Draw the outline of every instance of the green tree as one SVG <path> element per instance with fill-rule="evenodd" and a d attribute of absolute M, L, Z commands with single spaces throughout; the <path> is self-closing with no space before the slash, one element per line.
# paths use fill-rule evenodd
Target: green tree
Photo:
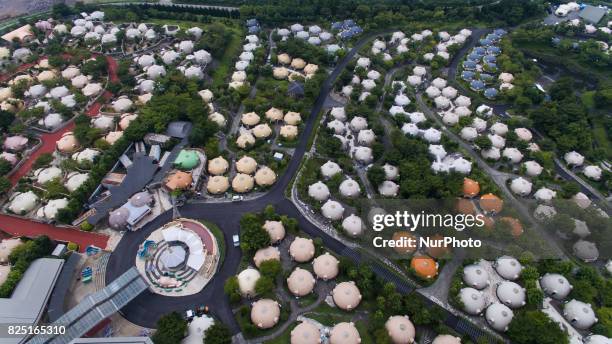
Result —
<path fill-rule="evenodd" d="M 151 338 L 155 344 L 174 344 L 179 343 L 184 338 L 188 326 L 187 321 L 180 316 L 176 311 L 160 317 L 157 323 L 157 330 Z"/>
<path fill-rule="evenodd" d="M 509 327 L 507 334 L 513 343 L 522 344 L 569 344 L 568 335 L 552 320 L 545 314 L 537 309 L 532 311 L 520 311 L 516 313 L 514 318 Z"/>
<path fill-rule="evenodd" d="M 375 187 L 381 184 L 385 181 L 386 177 L 385 172 L 382 166 L 381 166 L 377 164 L 369 168 L 367 172 L 367 176 L 369 180 Z"/>
<path fill-rule="evenodd" d="M 481 135 L 477 137 L 474 142 L 481 150 L 487 150 L 491 148 L 492 147 L 492 143 L 488 136 L 484 135 Z"/>
<path fill-rule="evenodd" d="M 204 334 L 204 344 L 231 344 L 232 340 L 232 336 L 229 328 L 217 320 L 213 325 L 206 330 Z"/>
<path fill-rule="evenodd" d="M 226 281 L 224 285 L 224 291 L 226 295 L 228 295 L 230 302 L 235 303 L 241 300 L 241 296 L 240 294 L 238 280 L 236 276 L 230 276 Z"/>
<path fill-rule="evenodd" d="M 259 295 L 261 295 L 271 291 L 274 289 L 274 281 L 270 278 L 266 276 L 261 276 L 257 281 L 255 285 L 255 292 Z"/>
<path fill-rule="evenodd" d="M 278 275 L 281 272 L 282 268 L 280 261 L 276 260 L 266 260 L 261 263 L 259 267 L 260 273 L 264 276 L 268 277 L 272 279 L 275 279 Z"/>
<path fill-rule="evenodd" d="M 262 227 L 262 221 L 255 214 L 249 213 L 243 216 L 240 221 L 241 233 L 241 248 L 247 252 L 252 253 L 259 249 L 270 245 L 270 238 L 267 232 Z"/>
<path fill-rule="evenodd" d="M 10 189 L 12 185 L 9 179 L 5 176 L 0 176 L 0 195 L 4 194 Z"/>

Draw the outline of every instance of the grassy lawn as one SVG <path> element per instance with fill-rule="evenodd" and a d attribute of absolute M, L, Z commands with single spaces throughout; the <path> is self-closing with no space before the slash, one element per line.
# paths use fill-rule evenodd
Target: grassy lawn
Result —
<path fill-rule="evenodd" d="M 296 327 L 298 323 L 294 323 L 290 325 L 289 326 L 282 334 L 275 338 L 275 339 L 264 342 L 264 343 L 269 344 L 283 344 L 290 343 L 291 333 L 292 330 Z"/>
<path fill-rule="evenodd" d="M 219 64 L 212 74 L 213 82 L 213 87 L 222 87 L 225 83 L 228 76 L 233 67 L 232 62 L 234 58 L 239 54 L 242 48 L 243 33 L 241 29 L 227 27 L 232 31 L 232 35 L 231 40 L 224 52 L 223 56 L 220 60 Z"/>
<path fill-rule="evenodd" d="M 353 318 L 354 312 L 348 312 L 335 308 L 323 303 L 312 311 L 304 314 L 307 317 L 317 321 L 324 325 L 328 326 L 332 326 L 339 322 L 345 322 L 349 321 Z"/>
<path fill-rule="evenodd" d="M 216 240 L 219 247 L 220 257 L 218 266 L 219 265 L 220 267 L 223 263 L 225 257 L 225 253 L 226 249 L 225 244 L 224 235 L 221 229 L 215 224 L 211 222 L 207 221 L 199 221 L 202 223 L 212 232 L 215 237 Z"/>

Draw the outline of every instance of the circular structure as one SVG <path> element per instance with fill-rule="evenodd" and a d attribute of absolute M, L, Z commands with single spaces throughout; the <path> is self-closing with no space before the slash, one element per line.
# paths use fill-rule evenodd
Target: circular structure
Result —
<path fill-rule="evenodd" d="M 273 184 L 276 180 L 276 175 L 274 171 L 268 167 L 266 166 L 262 166 L 256 173 L 254 178 L 257 185 L 262 186 L 269 186 Z"/>
<path fill-rule="evenodd" d="M 416 332 L 415 328 L 413 324 L 409 319 L 408 315 L 400 316 L 390 316 L 385 324 L 385 328 L 391 340 L 395 344 L 409 344 L 414 343 Z"/>
<path fill-rule="evenodd" d="M 597 260 L 599 256 L 599 252 L 595 243 L 588 241 L 582 240 L 578 240 L 573 246 L 573 252 L 575 256 L 582 260 L 586 262 L 592 262 Z"/>
<path fill-rule="evenodd" d="M 224 193 L 228 190 L 229 186 L 229 181 L 227 177 L 223 176 L 214 176 L 210 178 L 209 177 L 207 184 L 207 191 L 212 194 L 219 194 Z"/>
<path fill-rule="evenodd" d="M 320 338 L 321 334 L 319 328 L 311 323 L 304 320 L 291 331 L 291 344 L 318 344 L 322 342 Z"/>
<path fill-rule="evenodd" d="M 260 267 L 261 263 L 268 260 L 273 260 L 280 261 L 280 252 L 278 248 L 276 247 L 270 246 L 268 247 L 257 250 L 253 258 L 254 262 L 257 267 Z"/>
<path fill-rule="evenodd" d="M 326 201 L 321 208 L 322 215 L 331 220 L 340 220 L 342 217 L 344 212 L 344 208 L 339 202 L 331 200 Z"/>
<path fill-rule="evenodd" d="M 564 316 L 575 328 L 584 330 L 589 328 L 595 324 L 598 320 L 596 317 L 591 305 L 574 299 L 565 304 L 563 314 Z"/>
<path fill-rule="evenodd" d="M 563 275 L 552 273 L 546 273 L 539 281 L 543 291 L 548 295 L 553 298 L 559 300 L 563 300 L 572 291 L 573 287 L 569 282 Z"/>
<path fill-rule="evenodd" d="M 290 256 L 296 261 L 300 263 L 306 262 L 312 259 L 314 255 L 315 251 L 315 247 L 312 239 L 299 237 L 296 237 L 290 246 L 289 251 Z"/>
<path fill-rule="evenodd" d="M 438 267 L 436 262 L 432 258 L 425 256 L 418 256 L 412 258 L 411 263 L 411 267 L 419 277 L 426 279 L 431 279 L 435 277 L 438 273 Z"/>
<path fill-rule="evenodd" d="M 362 296 L 359 290 L 353 281 L 339 283 L 333 290 L 332 293 L 333 300 L 336 306 L 344 310 L 352 310 L 358 306 L 362 298 Z"/>
<path fill-rule="evenodd" d="M 498 258 L 493 265 L 496 271 L 499 275 L 505 279 L 510 280 L 515 280 L 519 277 L 522 270 L 522 267 L 518 260 L 513 257 L 507 256 L 503 256 Z"/>
<path fill-rule="evenodd" d="M 503 202 L 500 198 L 495 195 L 489 193 L 482 196 L 481 197 L 479 201 L 479 204 L 482 210 L 488 213 L 500 213 L 503 208 Z"/>
<path fill-rule="evenodd" d="M 584 343 L 587 344 L 610 344 L 610 339 L 602 335 L 590 335 L 585 339 Z"/>
<path fill-rule="evenodd" d="M 346 179 L 340 184 L 339 189 L 340 192 L 342 196 L 351 198 L 355 197 L 359 195 L 361 191 L 359 184 L 355 181 L 351 179 Z"/>
<path fill-rule="evenodd" d="M 327 200 L 330 196 L 330 192 L 328 187 L 327 186 L 327 185 L 320 181 L 316 182 L 317 183 L 311 184 L 308 188 L 308 195 L 314 199 L 318 201 L 323 201 Z"/>
<path fill-rule="evenodd" d="M 252 189 L 254 185 L 254 181 L 252 177 L 246 174 L 239 173 L 238 172 L 232 181 L 232 189 L 236 192 L 240 193 L 244 193 L 248 192 Z"/>
<path fill-rule="evenodd" d="M 219 156 L 209 161 L 208 166 L 208 172 L 213 175 L 220 175 L 225 173 L 229 167 L 229 164 L 226 159 L 221 156 Z"/>
<path fill-rule="evenodd" d="M 281 221 L 272 221 L 266 220 L 263 226 L 263 229 L 268 233 L 270 237 L 271 243 L 276 243 L 282 240 L 285 236 L 285 229 Z"/>
<path fill-rule="evenodd" d="M 334 278 L 338 275 L 339 271 L 339 261 L 332 255 L 327 252 L 326 253 L 315 258 L 313 262 L 313 269 L 317 277 L 323 280 L 329 280 Z"/>
<path fill-rule="evenodd" d="M 447 335 L 446 334 L 442 335 L 438 335 L 433 341 L 432 344 L 461 344 L 461 340 L 459 337 L 455 337 L 451 335 Z"/>
<path fill-rule="evenodd" d="M 236 162 L 236 170 L 240 173 L 248 174 L 252 174 L 256 171 L 257 167 L 257 163 L 255 159 L 249 156 L 245 155 Z"/>
<path fill-rule="evenodd" d="M 474 263 L 473 265 L 469 265 L 464 268 L 463 273 L 463 279 L 466 284 L 476 289 L 482 289 L 486 288 L 490 284 L 488 272 L 479 265 Z"/>
<path fill-rule="evenodd" d="M 290 292 L 294 295 L 299 297 L 309 294 L 313 291 L 316 281 L 313 276 L 312 273 L 307 270 L 296 267 L 294 271 L 290 275 L 287 279 L 287 285 Z"/>
<path fill-rule="evenodd" d="M 342 172 L 342 170 L 338 164 L 334 162 L 330 161 L 325 162 L 322 166 L 321 164 L 320 171 L 324 178 L 330 178 L 337 174 Z"/>
<path fill-rule="evenodd" d="M 212 278 L 216 272 L 220 254 L 215 236 L 205 225 L 195 220 L 180 218 L 164 225 L 151 233 L 140 246 L 136 256 L 136 268 L 149 285 L 151 292 L 167 296 L 183 296 L 190 295 L 200 292 Z M 110 225 L 124 225 L 127 221 L 131 212 L 123 207 L 116 210 L 109 218 Z"/>
<path fill-rule="evenodd" d="M 329 339 L 329 344 L 361 344 L 361 339 L 359 333 L 357 329 L 352 322 L 342 322 L 335 325 L 331 331 Z"/>
<path fill-rule="evenodd" d="M 485 299 L 482 293 L 477 290 L 473 288 L 464 288 L 460 290 L 459 297 L 463 305 L 463 308 L 466 313 L 474 315 L 480 314 L 484 309 L 486 305 Z"/>
<path fill-rule="evenodd" d="M 266 329 L 270 328 L 274 326 L 278 323 L 280 315 L 280 308 L 279 304 L 275 301 L 270 299 L 261 299 L 254 303 L 251 310 L 251 320 L 258 328 L 262 329 Z"/>
<path fill-rule="evenodd" d="M 513 317 L 513 313 L 511 309 L 504 305 L 500 303 L 493 303 L 487 308 L 486 312 L 485 317 L 490 326 L 496 330 L 502 332 L 508 331 L 508 327 Z"/>
<path fill-rule="evenodd" d="M 513 282 L 505 281 L 498 285 L 496 292 L 498 299 L 504 304 L 511 308 L 518 308 L 523 306 L 526 304 L 526 300 L 525 289 L 519 285 Z"/>
<path fill-rule="evenodd" d="M 261 275 L 258 270 L 251 268 L 247 268 L 238 274 L 237 277 L 240 293 L 245 297 L 251 297 L 256 294 L 255 290 L 255 286 Z"/>

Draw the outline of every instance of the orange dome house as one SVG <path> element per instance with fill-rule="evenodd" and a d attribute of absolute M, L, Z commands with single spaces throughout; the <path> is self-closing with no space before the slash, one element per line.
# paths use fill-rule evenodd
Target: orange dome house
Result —
<path fill-rule="evenodd" d="M 448 247 L 441 243 L 439 247 L 429 247 L 427 248 L 427 252 L 431 257 L 439 259 L 440 258 L 444 256 L 452 250 Z M 430 241 L 434 241 L 443 240 L 444 238 L 441 234 L 436 234 L 430 238 Z"/>
<path fill-rule="evenodd" d="M 427 279 L 432 279 L 437 275 L 438 271 L 438 266 L 434 259 L 427 256 L 418 256 L 412 258 L 411 263 L 411 268 L 415 270 L 416 275 L 422 278 Z"/>
<path fill-rule="evenodd" d="M 455 206 L 456 210 L 458 213 L 466 215 L 471 214 L 475 214 L 476 210 L 474 205 L 471 200 L 463 198 L 458 198 Z"/>
<path fill-rule="evenodd" d="M 392 236 L 392 240 L 397 243 L 401 242 L 405 244 L 402 246 L 397 246 L 392 249 L 399 254 L 413 254 L 416 250 L 416 242 L 417 238 L 414 235 L 407 231 L 395 231 Z M 410 239 L 412 239 L 412 245 L 408 244 Z"/>
<path fill-rule="evenodd" d="M 523 231 L 523 227 L 521 223 L 518 219 L 510 217 L 503 217 L 499 220 L 509 225 L 511 232 L 511 233 L 514 237 L 518 237 L 522 235 Z"/>
<path fill-rule="evenodd" d="M 503 200 L 502 200 L 497 196 L 493 194 L 489 193 L 482 196 L 481 197 L 479 203 L 482 210 L 488 213 L 500 213 L 503 208 Z"/>
<path fill-rule="evenodd" d="M 464 178 L 463 187 L 463 191 L 464 197 L 470 198 L 474 197 L 478 195 L 480 191 L 480 186 L 478 182 L 473 180 L 469 178 Z"/>

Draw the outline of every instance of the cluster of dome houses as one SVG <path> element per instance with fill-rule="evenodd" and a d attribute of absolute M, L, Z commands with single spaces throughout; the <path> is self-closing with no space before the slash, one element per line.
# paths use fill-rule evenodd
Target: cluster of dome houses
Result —
<path fill-rule="evenodd" d="M 260 187 L 266 187 L 274 184 L 277 178 L 276 173 L 270 168 L 266 166 L 260 166 L 254 158 L 244 155 L 234 163 L 236 172 L 231 182 L 231 186 L 232 190 L 238 193 L 246 193 L 252 190 L 256 185 Z M 230 170 L 230 164 L 224 157 L 219 156 L 208 161 L 208 167 L 209 177 L 206 186 L 207 192 L 214 195 L 225 193 L 230 187 L 229 177 L 225 176 Z"/>
<path fill-rule="evenodd" d="M 241 119 L 241 126 L 236 141 L 236 145 L 242 149 L 246 149 L 255 144 L 257 140 L 265 140 L 271 137 L 274 132 L 273 129 L 276 123 L 279 127 L 278 133 L 282 139 L 293 140 L 298 137 L 298 127 L 302 120 L 300 113 L 292 111 L 285 112 L 281 109 L 272 107 L 265 112 L 265 118 L 271 124 L 265 123 L 261 123 L 261 118 L 256 112 L 250 112 L 242 114 Z"/>
<path fill-rule="evenodd" d="M 282 41 L 286 41 L 289 37 L 293 37 L 307 41 L 310 44 L 317 46 L 325 45 L 324 47 L 329 54 L 334 54 L 342 48 L 334 42 L 334 35 L 317 25 L 312 25 L 307 28 L 305 28 L 302 24 L 296 23 L 287 28 L 277 28 L 276 32 L 280 37 Z"/>
<path fill-rule="evenodd" d="M 312 262 L 312 270 L 298 266 L 289 275 L 286 280 L 287 286 L 290 293 L 299 298 L 308 295 L 314 291 L 317 281 L 333 281 L 339 274 L 339 260 L 327 252 L 315 257 L 315 246 L 311 238 L 295 237 L 289 247 L 289 255 L 293 261 L 299 264 L 305 264 Z M 296 326 L 291 332 L 291 343 L 297 344 L 310 343 L 320 343 L 322 338 L 327 337 L 330 344 L 357 344 L 361 342 L 360 335 L 354 324 L 349 322 L 341 322 L 330 328 L 321 328 L 306 320 Z M 240 272 L 237 276 L 239 290 L 242 296 L 249 298 L 256 297 L 255 286 L 261 275 L 258 269 L 264 261 L 271 260 L 281 261 L 281 254 L 279 249 L 276 245 L 258 250 L 252 259 L 256 267 L 249 267 Z M 260 329 L 268 329 L 276 326 L 280 320 L 281 306 L 277 301 L 270 299 L 260 299 L 252 303 L 250 316 L 252 323 Z M 358 307 L 362 299 L 361 293 L 354 281 L 345 281 L 336 284 L 330 295 L 334 305 L 338 308 L 345 311 L 352 311 Z M 396 315 L 389 318 L 386 323 L 385 328 L 394 343 L 414 343 L 416 329 L 407 316 Z M 285 237 L 286 231 L 281 221 L 266 221 L 263 227 L 269 235 L 273 245 L 279 244 Z M 452 341 L 444 341 L 447 336 L 441 336 L 439 340 L 433 343 L 458 343 L 457 338 Z"/>
<path fill-rule="evenodd" d="M 354 75 L 349 85 L 344 86 L 341 91 L 342 95 L 348 98 L 350 98 L 353 92 L 354 85 L 361 85 L 362 91 L 358 98 L 360 102 L 365 100 L 369 96 L 371 95 L 371 91 L 378 86 L 377 81 L 381 81 L 380 79 L 382 75 L 381 73 L 373 69 L 370 69 L 372 62 L 369 57 L 361 57 L 357 59 L 355 69 L 360 68 L 365 69 L 365 76 L 362 80 L 358 75 Z"/>
<path fill-rule="evenodd" d="M 307 63 L 304 59 L 297 57 L 292 57 L 286 53 L 277 54 L 277 59 L 279 66 L 273 68 L 273 76 L 275 79 L 282 80 L 287 79 L 291 81 L 298 79 L 305 79 L 310 78 L 315 75 L 319 68 L 318 64 Z"/>
<path fill-rule="evenodd" d="M 458 298 L 461 302 L 464 311 L 471 315 L 484 315 L 487 322 L 493 329 L 502 332 L 506 332 L 514 316 L 513 310 L 526 306 L 526 293 L 524 288 L 516 282 L 519 278 L 523 268 L 518 260 L 509 256 L 501 256 L 495 262 L 481 261 L 463 268 L 462 278 L 465 286 L 459 291 Z M 591 305 L 576 300 L 572 300 L 563 304 L 563 316 L 575 329 L 584 330 L 589 328 L 596 323 L 597 319 Z M 573 287 L 564 276 L 554 273 L 548 273 L 540 278 L 539 285 L 547 296 L 558 301 L 564 300 L 569 294 Z"/>
<path fill-rule="evenodd" d="M 502 29 L 496 29 L 491 33 L 487 34 L 486 37 L 479 40 L 479 44 L 470 51 L 462 65 L 462 72 L 461 77 L 464 81 L 468 82 L 471 89 L 476 92 L 483 92 L 484 96 L 489 99 L 495 99 L 500 91 L 507 90 L 514 88 L 512 82 L 514 78 L 511 73 L 501 73 L 498 77 L 500 84 L 498 88 L 490 86 L 496 82 L 495 76 L 499 71 L 497 64 L 497 57 L 502 51 L 498 44 L 502 38 L 506 35 L 506 31 Z"/>
<path fill-rule="evenodd" d="M 254 58 L 254 51 L 261 46 L 259 42 L 259 36 L 251 34 L 245 37 L 246 44 L 243 45 L 243 50 L 239 56 L 239 58 L 234 67 L 235 70 L 232 75 L 229 87 L 235 89 L 241 87 L 247 83 L 247 69 Z"/>

